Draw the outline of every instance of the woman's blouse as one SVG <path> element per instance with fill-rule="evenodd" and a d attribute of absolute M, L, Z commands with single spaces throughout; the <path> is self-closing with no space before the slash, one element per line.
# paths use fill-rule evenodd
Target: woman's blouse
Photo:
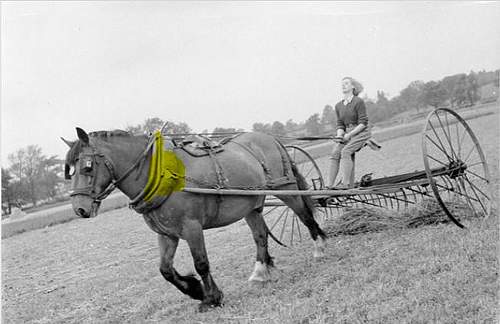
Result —
<path fill-rule="evenodd" d="M 344 105 L 344 100 L 337 103 L 335 107 L 335 111 L 337 116 L 337 129 L 341 129 L 346 130 L 346 127 L 356 126 L 360 124 L 368 125 L 368 117 L 366 113 L 366 107 L 364 102 L 360 97 L 354 96 L 351 101 Z"/>

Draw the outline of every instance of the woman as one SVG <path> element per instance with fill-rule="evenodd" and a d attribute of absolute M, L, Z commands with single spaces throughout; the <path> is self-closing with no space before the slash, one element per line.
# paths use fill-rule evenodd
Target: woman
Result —
<path fill-rule="evenodd" d="M 337 117 L 337 131 L 336 139 L 337 145 L 333 151 L 331 158 L 332 160 L 330 174 L 330 188 L 335 187 L 335 188 L 344 189 L 352 186 L 351 177 L 353 170 L 353 154 L 362 148 L 366 141 L 371 137 L 371 133 L 368 127 L 368 120 L 365 103 L 358 95 L 363 89 L 362 85 L 357 81 L 350 77 L 344 77 L 341 82 L 343 95 L 343 100 L 336 104 L 335 109 Z M 341 183 L 334 185 L 340 166 L 343 171 Z"/>

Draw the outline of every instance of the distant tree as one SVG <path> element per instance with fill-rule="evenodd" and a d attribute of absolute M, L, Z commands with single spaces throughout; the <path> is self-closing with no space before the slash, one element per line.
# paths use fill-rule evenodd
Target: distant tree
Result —
<path fill-rule="evenodd" d="M 424 106 L 425 106 L 423 98 L 424 86 L 424 82 L 420 81 L 412 81 L 408 86 L 401 91 L 399 96 L 400 104 L 405 106 L 409 109 L 416 109 L 418 113 L 418 111 Z"/>
<path fill-rule="evenodd" d="M 14 153 L 9 155 L 8 158 L 11 164 L 10 171 L 17 177 L 19 187 L 17 191 L 19 199 L 27 193 L 28 197 L 27 197 L 32 203 L 35 206 L 37 202 L 37 182 L 39 179 L 39 173 L 41 164 L 45 158 L 42 154 L 41 148 L 37 145 L 30 145 L 24 149 L 21 149 Z"/>
<path fill-rule="evenodd" d="M 298 127 L 299 125 L 291 119 L 288 119 L 285 124 L 285 129 L 287 133 L 289 133 L 295 131 Z"/>
<path fill-rule="evenodd" d="M 8 155 L 8 159 L 10 163 L 10 172 L 16 177 L 18 181 L 22 182 L 24 179 L 24 174 L 23 172 L 24 168 L 24 164 L 26 157 L 26 153 L 25 149 L 20 149 L 13 153 L 12 153 Z"/>
<path fill-rule="evenodd" d="M 12 176 L 7 169 L 1 168 L 1 181 L 2 203 L 2 210 L 8 214 L 11 214 L 12 199 L 13 197 L 12 186 L 11 182 L 12 180 Z"/>
<path fill-rule="evenodd" d="M 443 87 L 441 82 L 431 81 L 425 83 L 423 91 L 423 102 L 427 105 L 437 108 L 445 102 L 447 94 L 445 88 Z"/>
<path fill-rule="evenodd" d="M 29 190 L 30 195 L 30 199 L 34 206 L 36 206 L 37 200 L 37 192 L 36 187 L 40 169 L 42 163 L 45 158 L 42 154 L 41 148 L 37 145 L 29 145 L 26 150 L 26 157 L 24 174 L 25 174 Z"/>
<path fill-rule="evenodd" d="M 336 121 L 336 115 L 335 111 L 333 107 L 329 105 L 325 105 L 325 106 L 322 112 L 321 119 L 320 123 L 324 126 L 325 125 L 335 125 Z"/>
<path fill-rule="evenodd" d="M 477 74 L 473 71 L 471 71 L 467 76 L 466 81 L 467 79 L 467 92 L 466 90 L 468 100 L 470 105 L 474 105 L 480 98 L 478 80 L 478 78 Z"/>
<path fill-rule="evenodd" d="M 220 127 L 216 127 L 215 129 L 214 127 L 213 133 L 233 133 L 245 131 L 243 129 L 229 128 Z"/>
<path fill-rule="evenodd" d="M 142 133 L 146 134 L 154 132 L 155 130 L 159 130 L 165 125 L 165 121 L 157 117 L 153 117 L 151 118 L 147 118 L 144 123 L 133 126 L 127 126 L 126 129 L 128 131 L 135 134 Z M 191 131 L 190 127 L 186 123 L 182 122 L 177 123 L 169 121 L 166 121 L 166 125 L 164 129 L 164 134 L 175 134 L 190 133 Z"/>
<path fill-rule="evenodd" d="M 441 82 L 443 87 L 445 90 L 447 95 L 447 99 L 448 99 L 452 108 L 456 106 L 457 104 L 457 100 L 458 100 L 457 96 L 459 93 L 459 85 L 460 81 L 465 74 L 456 74 L 454 75 L 448 76 L 444 78 Z"/>
<path fill-rule="evenodd" d="M 385 91 L 377 90 L 377 99 L 376 104 L 380 107 L 388 107 L 389 105 L 389 99 L 388 101 L 386 94 L 383 92 Z"/>
<path fill-rule="evenodd" d="M 321 130 L 320 118 L 318 113 L 316 113 L 312 115 L 306 120 L 305 125 L 307 131 L 309 135 L 316 135 L 320 134 Z"/>
<path fill-rule="evenodd" d="M 452 107 L 466 105 L 468 100 L 468 87 L 467 83 L 468 83 L 466 74 L 460 74 L 456 80 L 455 85 L 452 92 L 450 102 L 451 100 Z"/>
<path fill-rule="evenodd" d="M 484 71 L 477 72 L 478 84 L 479 87 L 492 83 L 497 87 L 499 87 L 500 85 L 500 70 L 495 70 L 497 71 L 490 71 L 488 72 Z"/>
<path fill-rule="evenodd" d="M 268 133 L 268 134 L 272 133 L 272 126 L 268 123 L 254 123 L 252 127 L 253 131 L 257 132 Z"/>
<path fill-rule="evenodd" d="M 286 133 L 285 125 L 282 123 L 278 121 L 276 121 L 272 124 L 271 128 L 271 132 L 273 135 L 284 136 Z"/>
<path fill-rule="evenodd" d="M 42 153 L 42 149 L 37 145 L 30 145 L 25 148 L 20 149 L 8 156 L 10 166 L 8 170 L 2 169 L 2 190 L 8 190 L 3 186 L 4 176 L 4 172 L 9 175 L 8 185 L 8 189 L 10 204 L 21 205 L 26 201 L 30 201 L 35 207 L 40 199 L 52 199 L 56 197 L 59 184 L 64 182 L 61 176 L 62 170 L 62 162 L 55 156 L 46 157 Z"/>
<path fill-rule="evenodd" d="M 168 121 L 164 132 L 167 134 L 184 134 L 191 133 L 192 131 L 190 127 L 189 127 L 187 123 L 183 122 L 176 123 Z"/>
<path fill-rule="evenodd" d="M 62 165 L 60 160 L 55 155 L 49 157 L 42 160 L 40 164 L 40 168 L 39 172 L 40 176 L 39 180 L 40 188 L 40 194 L 46 198 L 53 199 L 56 197 L 58 184 L 62 183 L 63 181 L 59 175 L 62 171 Z"/>

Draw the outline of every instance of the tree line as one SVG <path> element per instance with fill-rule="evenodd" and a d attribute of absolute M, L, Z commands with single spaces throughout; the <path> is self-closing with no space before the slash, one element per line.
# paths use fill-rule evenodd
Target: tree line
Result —
<path fill-rule="evenodd" d="M 463 73 L 447 76 L 440 80 L 424 82 L 419 80 L 413 81 L 396 96 L 389 99 L 384 91 L 377 91 L 376 100 L 366 96 L 362 97 L 367 107 L 367 112 L 372 123 L 376 123 L 387 120 L 398 114 L 408 111 L 414 111 L 418 113 L 430 107 L 436 108 L 445 106 L 453 109 L 468 106 L 473 106 L 479 101 L 483 102 L 494 101 L 498 99 L 499 80 L 500 70 L 488 72 L 484 71 L 476 72 L 472 71 L 468 74 Z M 315 113 L 304 121 L 299 123 L 289 120 L 284 123 L 277 121 L 270 123 L 255 122 L 252 130 L 281 136 L 298 134 L 303 135 L 317 135 L 333 130 L 336 120 L 335 108 L 326 104 L 321 114 Z M 491 91 L 480 91 L 486 88 L 491 84 Z"/>
<path fill-rule="evenodd" d="M 20 207 L 24 205 L 29 204 L 36 206 L 39 201 L 44 201 L 55 200 L 61 193 L 65 191 L 61 174 L 63 170 L 61 160 L 56 156 L 47 156 L 42 153 L 42 149 L 37 145 L 30 145 L 25 148 L 19 150 L 14 153 L 8 155 L 10 167 L 1 169 L 2 193 L 2 210 L 7 213 L 10 213 L 13 206 Z"/>

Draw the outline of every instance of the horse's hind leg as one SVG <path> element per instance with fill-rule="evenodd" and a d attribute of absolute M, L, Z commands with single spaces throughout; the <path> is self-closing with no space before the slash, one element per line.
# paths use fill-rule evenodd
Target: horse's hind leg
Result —
<path fill-rule="evenodd" d="M 268 252 L 268 231 L 262 215 L 262 208 L 260 208 L 251 212 L 245 219 L 251 230 L 257 249 L 257 256 L 254 270 L 248 280 L 256 282 L 265 282 L 271 280 L 269 268 L 273 266 L 273 261 Z"/>
<path fill-rule="evenodd" d="M 204 297 L 200 306 L 200 311 L 205 311 L 210 307 L 222 305 L 223 295 L 222 291 L 217 286 L 211 275 L 208 258 L 205 245 L 203 231 L 201 225 L 197 222 L 191 222 L 183 227 L 183 235 L 188 244 L 194 261 L 195 269 L 202 279 L 204 285 L 203 287 Z"/>
<path fill-rule="evenodd" d="M 158 238 L 160 250 L 160 271 L 163 277 L 177 287 L 180 291 L 194 299 L 203 300 L 204 298 L 203 288 L 199 281 L 193 276 L 182 276 L 176 271 L 173 265 L 173 260 L 178 244 L 179 239 L 175 237 L 164 235 L 158 235 Z"/>
<path fill-rule="evenodd" d="M 326 236 L 314 218 L 314 205 L 312 201 L 309 197 L 293 196 L 279 196 L 278 198 L 294 211 L 301 221 L 308 229 L 312 239 L 314 243 L 314 247 L 313 256 L 316 258 L 320 258 L 324 256 L 324 252 L 326 245 Z"/>

